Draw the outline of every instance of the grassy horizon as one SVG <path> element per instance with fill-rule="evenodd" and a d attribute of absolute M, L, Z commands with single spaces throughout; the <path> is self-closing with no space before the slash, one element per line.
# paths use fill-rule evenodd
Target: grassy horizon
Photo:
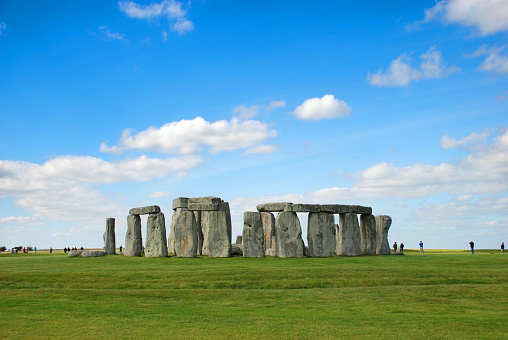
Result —
<path fill-rule="evenodd" d="M 223 259 L 202 257 L 192 259 L 178 258 L 136 258 L 117 255 L 98 258 L 70 258 L 62 254 L 0 254 L 0 293 L 1 309 L 0 328 L 4 337 L 66 338 L 74 336 L 105 338 L 223 338 L 227 337 L 257 339 L 302 338 L 368 338 L 385 339 L 401 336 L 408 338 L 475 338 L 498 339 L 508 334 L 508 257 L 490 255 L 491 250 L 475 250 L 475 256 L 463 251 L 427 252 L 421 256 L 418 250 L 407 250 L 406 256 L 377 256 L 283 259 L 270 257 L 255 259 L 236 257 Z"/>

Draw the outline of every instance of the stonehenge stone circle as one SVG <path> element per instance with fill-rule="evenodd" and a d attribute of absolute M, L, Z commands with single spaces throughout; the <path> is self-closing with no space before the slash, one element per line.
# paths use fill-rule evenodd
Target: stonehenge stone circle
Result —
<path fill-rule="evenodd" d="M 265 257 L 265 248 L 264 244 L 265 236 L 263 230 L 263 226 L 260 212 L 244 212 L 244 223 L 242 239 L 244 243 L 243 244 L 243 257 Z"/>
<path fill-rule="evenodd" d="M 166 236 L 165 218 L 163 212 L 155 213 L 149 215 L 147 221 L 147 226 L 145 250 L 145 257 L 167 257 L 168 255 Z"/>
<path fill-rule="evenodd" d="M 263 228 L 265 238 L 264 242 L 265 250 L 273 248 L 274 249 L 276 248 L 275 231 L 275 217 L 272 213 L 268 212 L 261 212 L 261 217 Z"/>
<path fill-rule="evenodd" d="M 374 216 L 370 214 L 361 214 L 360 217 L 360 222 L 361 244 L 361 253 L 368 255 L 376 255 L 377 242 L 376 225 L 376 221 Z"/>
<path fill-rule="evenodd" d="M 390 246 L 388 240 L 388 231 L 391 225 L 392 221 L 391 217 L 386 215 L 376 215 L 375 218 L 376 223 L 377 243 L 376 254 L 381 255 L 391 255 Z"/>
<path fill-rule="evenodd" d="M 111 255 L 115 254 L 116 250 L 115 233 L 115 219 L 113 218 L 107 218 L 106 221 L 106 230 L 103 236 L 104 242 L 104 248 L 107 253 Z"/>
<path fill-rule="evenodd" d="M 293 257 L 304 257 L 304 243 L 301 236 L 301 227 L 296 212 L 281 212 L 277 215 L 276 222 L 276 229 L 275 233 L 277 246 L 276 250 L 277 256 L 284 258 Z"/>
<path fill-rule="evenodd" d="M 308 216 L 308 230 L 307 234 L 308 246 L 308 255 L 312 257 L 330 257 L 336 253 L 336 239 L 335 230 L 334 215 L 329 213 L 317 212 L 311 212 Z"/>
<path fill-rule="evenodd" d="M 126 235 L 125 244 L 124 256 L 141 256 L 143 252 L 142 238 L 141 229 L 141 219 L 139 215 L 128 215 L 127 220 L 127 231 Z"/>
<path fill-rule="evenodd" d="M 178 257 L 196 257 L 198 253 L 198 240 L 197 225 L 194 213 L 190 211 L 183 211 L 178 217 L 175 224 L 175 252 Z"/>
<path fill-rule="evenodd" d="M 225 211 L 207 211 L 208 219 L 208 233 L 207 238 L 209 257 L 231 257 L 231 239 L 228 235 L 228 230 L 227 217 Z"/>
<path fill-rule="evenodd" d="M 339 229 L 337 235 L 337 255 L 353 256 L 357 256 L 361 255 L 361 237 L 357 215 L 354 213 L 345 213 L 343 214 L 339 214 Z"/>

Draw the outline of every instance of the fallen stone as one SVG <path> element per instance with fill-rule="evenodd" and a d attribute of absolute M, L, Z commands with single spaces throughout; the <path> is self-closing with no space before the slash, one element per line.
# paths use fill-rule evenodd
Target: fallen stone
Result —
<path fill-rule="evenodd" d="M 125 244 L 124 256 L 141 256 L 143 252 L 142 238 L 141 229 L 141 220 L 140 216 L 136 214 L 137 215 L 128 215 L 127 220 L 127 231 L 126 235 Z"/>
<path fill-rule="evenodd" d="M 105 251 L 109 254 L 115 254 L 116 249 L 115 234 L 115 219 L 113 218 L 107 218 L 106 221 L 106 230 L 103 236 L 104 243 L 104 247 Z"/>
<path fill-rule="evenodd" d="M 82 251 L 81 254 L 82 257 L 99 257 L 108 255 L 109 254 L 104 251 Z"/>
<path fill-rule="evenodd" d="M 145 257 L 167 257 L 168 253 L 166 239 L 166 235 L 165 218 L 163 213 L 160 212 L 156 214 L 149 214 L 147 221 L 147 226 L 145 250 Z"/>
<path fill-rule="evenodd" d="M 361 255 L 361 238 L 358 220 L 356 213 L 346 213 L 344 214 L 339 214 L 339 228 L 337 236 L 337 255 L 353 256 L 357 256 Z"/>
<path fill-rule="evenodd" d="M 242 239 L 244 240 L 244 245 L 243 257 L 264 257 L 265 255 L 263 226 L 260 212 L 244 212 L 244 223 Z"/>
<path fill-rule="evenodd" d="M 322 207 L 318 204 L 293 204 L 291 205 L 287 205 L 284 207 L 284 211 L 287 212 L 320 212 Z"/>
<path fill-rule="evenodd" d="M 150 214 L 159 213 L 160 211 L 160 207 L 156 205 L 152 205 L 154 206 L 149 206 L 143 207 L 133 208 L 129 210 L 129 214 L 132 215 L 139 215 Z"/>
<path fill-rule="evenodd" d="M 198 248 L 197 225 L 194 213 L 190 211 L 183 211 L 179 216 L 176 222 L 175 227 L 175 252 L 178 257 L 196 257 L 198 253 Z"/>
<path fill-rule="evenodd" d="M 236 239 L 236 243 L 234 244 L 242 244 L 243 237 L 241 236 L 243 235 L 237 235 Z"/>
<path fill-rule="evenodd" d="M 268 212 L 261 212 L 261 218 L 263 226 L 263 230 L 265 238 L 264 242 L 265 250 L 271 248 L 276 248 L 275 235 L 275 217 L 272 213 Z"/>
<path fill-rule="evenodd" d="M 276 232 L 275 230 L 277 248 L 276 255 L 283 258 L 294 257 L 304 257 L 304 243 L 301 236 L 302 232 L 299 220 L 295 212 L 281 212 L 277 215 L 276 222 Z"/>
<path fill-rule="evenodd" d="M 381 255 L 389 255 L 391 251 L 390 246 L 388 240 L 388 232 L 391 225 L 392 221 L 391 217 L 386 215 L 375 215 L 376 227 L 377 240 L 376 249 L 376 254 Z"/>
<path fill-rule="evenodd" d="M 172 205 L 172 209 L 175 210 L 178 208 L 187 208 L 188 206 L 188 204 L 189 198 L 185 197 L 179 197 L 175 199 L 174 198 Z"/>
<path fill-rule="evenodd" d="M 207 211 L 208 219 L 208 247 L 209 257 L 231 257 L 231 240 L 228 234 L 228 226 L 226 214 L 224 211 Z"/>
<path fill-rule="evenodd" d="M 81 252 L 82 254 L 83 250 L 72 250 L 68 253 L 68 257 L 77 257 L 81 256 Z"/>
<path fill-rule="evenodd" d="M 260 212 L 280 212 L 284 211 L 284 207 L 287 205 L 290 205 L 294 203 L 286 202 L 277 202 L 275 203 L 270 203 L 260 204 L 256 206 L 256 209 Z"/>
<path fill-rule="evenodd" d="M 232 244 L 231 251 L 232 256 L 235 255 L 239 255 L 243 256 L 243 251 L 242 244 Z"/>
<path fill-rule="evenodd" d="M 310 212 L 308 218 L 308 230 L 307 234 L 308 246 L 308 255 L 311 257 L 329 257 L 335 254 L 336 250 L 335 219 L 333 214 L 320 212 Z"/>
<path fill-rule="evenodd" d="M 360 223 L 361 245 L 361 253 L 368 255 L 375 255 L 376 253 L 377 240 L 376 227 L 376 221 L 374 216 L 370 214 L 367 215 L 363 213 L 360 217 Z"/>

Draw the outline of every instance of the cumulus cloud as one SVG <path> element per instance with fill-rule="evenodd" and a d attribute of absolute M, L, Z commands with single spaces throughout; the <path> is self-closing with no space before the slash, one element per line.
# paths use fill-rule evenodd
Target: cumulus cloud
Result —
<path fill-rule="evenodd" d="M 250 148 L 246 150 L 241 155 L 246 156 L 252 154 L 271 154 L 278 150 L 278 146 L 269 144 L 265 144 L 263 145 L 258 145 Z"/>
<path fill-rule="evenodd" d="M 231 112 L 235 116 L 242 119 L 246 119 L 251 118 L 257 116 L 261 112 L 269 112 L 279 108 L 285 107 L 286 103 L 282 100 L 278 101 L 271 101 L 268 105 L 264 106 L 256 105 L 249 106 L 241 105 L 234 107 Z"/>
<path fill-rule="evenodd" d="M 369 71 L 367 78 L 371 85 L 382 86 L 407 86 L 410 82 L 425 79 L 441 78 L 446 75 L 450 74 L 459 70 L 457 66 L 446 67 L 443 63 L 441 54 L 434 45 L 426 52 L 420 55 L 420 65 L 417 69 L 411 66 L 411 59 L 409 55 L 403 54 L 396 59 L 392 61 L 386 73 L 380 70 L 375 74 L 371 75 Z"/>
<path fill-rule="evenodd" d="M 502 73 L 508 73 L 508 56 L 502 53 L 506 46 L 496 47 L 487 47 L 487 45 L 483 45 L 471 55 L 474 57 L 487 56 L 486 57 L 479 67 L 479 70 L 487 72 Z"/>
<path fill-rule="evenodd" d="M 444 149 L 457 148 L 464 147 L 470 144 L 480 142 L 485 142 L 487 137 L 492 133 L 492 129 L 487 129 L 480 133 L 474 132 L 467 136 L 459 140 L 452 138 L 447 135 L 443 135 L 440 141 L 440 146 Z"/>
<path fill-rule="evenodd" d="M 444 0 L 436 3 L 434 7 L 424 10 L 425 16 L 423 20 L 416 22 L 414 26 L 418 26 L 436 20 L 440 20 L 447 24 L 458 24 L 464 27 L 473 27 L 482 35 L 494 34 L 508 30 L 508 2 L 504 0 Z"/>
<path fill-rule="evenodd" d="M 259 121 L 251 120 L 241 121 L 237 118 L 232 118 L 230 122 L 223 120 L 211 123 L 199 116 L 192 120 L 183 120 L 166 124 L 159 128 L 151 127 L 135 134 L 129 129 L 125 130 L 115 146 L 109 147 L 102 143 L 101 152 L 119 153 L 125 150 L 131 150 L 135 149 L 149 151 L 156 151 L 168 154 L 190 154 L 202 152 L 203 148 L 208 147 L 213 155 L 223 151 L 230 151 L 249 148 L 262 143 L 269 139 L 277 136 L 277 131 L 269 129 L 268 125 Z"/>
<path fill-rule="evenodd" d="M 182 4 L 180 1 L 170 0 L 165 0 L 158 3 L 156 2 L 145 5 L 141 5 L 131 1 L 119 1 L 118 5 L 120 10 L 128 16 L 132 18 L 150 20 L 162 18 L 165 18 L 169 21 L 171 30 L 178 32 L 180 34 L 184 34 L 194 29 L 194 25 L 192 21 L 188 20 L 187 15 L 187 10 L 182 8 Z"/>
<path fill-rule="evenodd" d="M 345 102 L 336 98 L 331 94 L 322 96 L 322 98 L 311 98 L 306 100 L 294 110 L 293 115 L 299 119 L 306 120 L 318 120 L 328 118 L 332 118 L 347 117 L 352 111 L 351 107 Z"/>

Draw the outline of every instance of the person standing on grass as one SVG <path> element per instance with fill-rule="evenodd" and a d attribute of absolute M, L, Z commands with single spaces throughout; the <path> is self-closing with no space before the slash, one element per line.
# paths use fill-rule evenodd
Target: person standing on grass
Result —
<path fill-rule="evenodd" d="M 501 253 L 504 254 L 504 242 L 502 242 L 501 245 Z"/>
<path fill-rule="evenodd" d="M 397 252 L 397 247 L 398 249 L 397 245 L 397 244 L 398 243 L 394 242 L 393 247 L 394 252 Z"/>
<path fill-rule="evenodd" d="M 403 253 L 404 245 L 405 244 L 401 243 L 399 249 L 400 249 L 400 253 Z"/>
<path fill-rule="evenodd" d="M 53 249 L 51 246 L 49 249 L 50 254 L 52 254 Z"/>
<path fill-rule="evenodd" d="M 469 242 L 472 254 L 474 254 L 474 242 L 472 241 L 470 241 L 470 244 Z"/>
<path fill-rule="evenodd" d="M 420 250 L 420 254 L 424 254 L 423 246 L 423 242 L 421 241 L 420 240 L 419 246 Z"/>

